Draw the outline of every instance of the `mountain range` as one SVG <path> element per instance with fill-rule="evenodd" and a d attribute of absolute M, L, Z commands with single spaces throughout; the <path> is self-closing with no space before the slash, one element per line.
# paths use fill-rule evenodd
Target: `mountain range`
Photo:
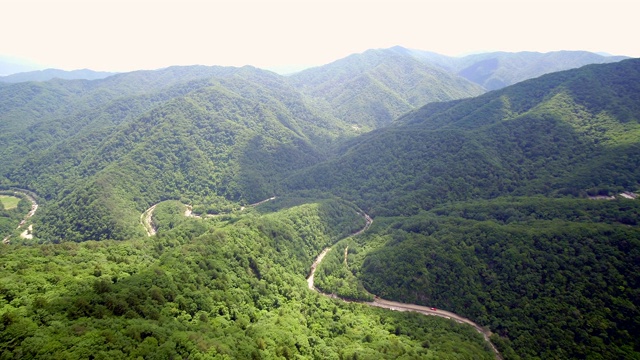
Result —
<path fill-rule="evenodd" d="M 99 348 L 102 355 L 136 357 L 146 345 L 172 356 L 206 353 L 236 357 L 312 356 L 319 345 L 338 358 L 363 353 L 372 358 L 453 356 L 455 346 L 420 331 L 411 314 L 386 324 L 383 315 L 308 294 L 304 280 L 312 260 L 324 247 L 334 246 L 342 252 L 318 274 L 327 293 L 363 294 L 448 309 L 486 326 L 492 333 L 491 340 L 506 359 L 563 358 L 632 358 L 638 355 L 640 272 L 640 206 L 636 200 L 590 200 L 640 191 L 640 61 L 580 52 L 479 54 L 458 58 L 396 47 L 368 51 L 287 76 L 256 68 L 189 66 L 116 74 L 98 79 L 57 79 L 0 84 L 0 188 L 10 197 L 12 189 L 26 189 L 38 197 L 38 213 L 28 221 L 33 239 L 20 238 L 17 228 L 2 253 L 9 261 L 0 287 L 1 331 L 22 340 L 3 343 L 7 354 L 37 354 L 36 338 L 57 346 L 51 350 Z M 429 324 L 462 344 L 463 358 L 492 357 L 477 333 L 437 324 Z M 85 339 L 95 335 L 98 342 L 74 345 L 56 335 L 55 323 Z M 307 340 L 269 339 L 268 329 L 277 334 L 297 326 Z M 2 208 L 2 229 L 14 229 L 21 217 L 15 210 Z M 159 234 L 149 237 L 140 218 L 148 210 Z M 48 295 L 39 298 L 33 285 L 47 282 Z M 346 238 L 372 216 L 363 235 Z M 57 274 L 58 280 L 45 280 L 45 267 Z M 346 306 L 366 325 L 355 326 Z M 32 273 L 25 257 L 43 271 Z M 31 282 L 16 288 L 27 271 Z M 113 334 L 113 323 L 126 331 Z M 61 274 L 75 274 L 79 282 Z M 305 322 L 294 316 L 307 313 Z"/>

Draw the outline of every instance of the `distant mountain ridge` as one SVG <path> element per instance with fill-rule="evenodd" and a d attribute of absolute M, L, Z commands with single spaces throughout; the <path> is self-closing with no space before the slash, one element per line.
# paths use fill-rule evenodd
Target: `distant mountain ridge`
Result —
<path fill-rule="evenodd" d="M 459 57 L 450 57 L 426 51 L 407 49 L 400 47 L 395 47 L 391 50 L 401 53 L 407 54 L 427 63 L 437 65 L 448 71 L 454 73 L 482 86 L 488 90 L 496 90 L 529 79 L 541 76 L 548 73 L 572 69 L 591 64 L 598 64 L 616 62 L 630 58 L 625 56 L 608 56 L 585 51 L 557 51 L 544 53 L 536 52 L 491 52 L 475 54 Z"/>
<path fill-rule="evenodd" d="M 69 71 L 57 69 L 47 69 L 43 70 L 38 70 L 25 72 L 21 72 L 5 76 L 0 76 L 0 82 L 13 83 L 32 81 L 48 81 L 53 79 L 78 80 L 76 79 L 91 80 L 102 79 L 117 73 L 114 72 L 101 72 L 88 69 L 82 69 Z"/>

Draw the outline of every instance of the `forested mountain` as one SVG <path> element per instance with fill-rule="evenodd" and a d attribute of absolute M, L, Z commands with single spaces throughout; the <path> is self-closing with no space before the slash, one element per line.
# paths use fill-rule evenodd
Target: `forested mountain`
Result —
<path fill-rule="evenodd" d="M 485 325 L 500 336 L 494 339 L 507 359 L 584 358 L 598 353 L 605 358 L 633 358 L 638 356 L 637 325 L 640 318 L 637 270 L 640 251 L 639 208 L 636 200 L 588 201 L 587 195 L 612 195 L 640 189 L 640 60 L 634 59 L 612 64 L 590 66 L 547 75 L 471 99 L 430 104 L 398 119 L 394 124 L 348 141 L 337 158 L 321 163 L 290 179 L 292 188 L 313 188 L 338 194 L 357 203 L 377 218 L 367 236 L 337 247 L 350 254 L 343 264 L 327 268 L 323 284 L 326 291 L 348 294 L 354 298 L 366 298 L 370 293 L 391 299 L 451 309 Z"/>
<path fill-rule="evenodd" d="M 368 130 L 384 126 L 402 114 L 430 102 L 444 101 L 474 96 L 483 93 L 482 89 L 460 77 L 392 49 L 369 50 L 361 54 L 355 54 L 323 66 L 302 71 L 290 76 L 292 82 L 301 91 L 318 102 L 326 111 L 356 127 Z"/>
<path fill-rule="evenodd" d="M 84 69 L 68 71 L 57 69 L 44 69 L 46 70 L 41 70 L 22 72 L 5 76 L 0 76 L 0 82 L 13 83 L 31 81 L 47 81 L 56 78 L 70 80 L 79 79 L 92 80 L 101 79 L 116 74 L 112 72 L 100 72 L 87 69 Z"/>
<path fill-rule="evenodd" d="M 404 116 L 392 125 L 355 138 L 345 145 L 340 156 L 318 165 L 290 180 L 291 188 L 315 188 L 332 191 L 357 201 L 374 215 L 412 214 L 441 202 L 479 198 L 490 198 L 506 194 L 517 195 L 543 194 L 552 196 L 567 194 L 578 196 L 637 188 L 640 168 L 640 106 L 640 60 L 633 59 L 611 64 L 595 66 L 551 74 L 471 99 L 428 105 Z"/>
<path fill-rule="evenodd" d="M 482 337 L 471 328 L 445 319 L 390 312 L 329 299 L 307 289 L 304 277 L 313 258 L 323 247 L 352 232 L 360 220 L 352 207 L 343 202 L 307 200 L 306 204 L 285 207 L 273 212 L 230 215 L 205 221 L 184 217 L 184 204 L 172 212 L 172 205 L 159 210 L 163 215 L 181 219 L 181 224 L 160 223 L 165 230 L 150 238 L 115 241 L 53 244 L 34 246 L 3 246 L 0 251 L 3 262 L 0 268 L 0 351 L 5 358 L 77 359 L 198 358 L 204 359 L 339 358 L 362 357 L 384 359 L 410 358 L 423 359 L 491 359 L 492 355 Z"/>
<path fill-rule="evenodd" d="M 351 130 L 334 119 L 324 117 L 308 106 L 300 94 L 278 75 L 253 68 L 180 68 L 167 70 L 153 77 L 147 72 L 118 75 L 97 83 L 80 83 L 81 85 L 135 95 L 109 101 L 98 110 L 85 110 L 81 106 L 71 119 L 52 115 L 19 133 L 34 140 L 5 150 L 13 160 L 13 166 L 7 165 L 5 175 L 9 184 L 19 184 L 47 197 L 52 203 L 43 211 L 41 235 L 53 239 L 83 240 L 90 239 L 123 239 L 143 231 L 138 222 L 138 214 L 153 203 L 166 199 L 195 199 L 199 201 L 257 201 L 273 195 L 282 176 L 291 171 L 306 167 L 324 158 L 322 147 L 339 137 L 348 135 Z M 160 90 L 151 94 L 135 96 L 136 92 L 156 85 Z M 201 79 L 174 84 L 177 77 L 188 78 L 190 74 Z M 91 90 L 84 97 L 92 100 Z M 15 154 L 22 154 L 20 161 L 16 161 Z M 168 85 L 165 89 L 157 84 Z"/>
<path fill-rule="evenodd" d="M 634 59 L 549 74 L 472 98 L 485 90 L 454 73 L 472 67 L 437 54 L 394 48 L 369 51 L 287 77 L 255 68 L 189 66 L 118 74 L 99 80 L 55 80 L 0 85 L 0 191 L 15 187 L 37 192 L 40 206 L 27 225 L 33 225 L 32 239 L 20 239 L 17 227 L 30 203 L 8 190 L 0 200 L 0 231 L 16 234 L 0 250 L 0 332 L 2 357 L 101 358 L 173 357 L 216 358 L 493 358 L 489 346 L 473 328 L 444 319 L 389 312 L 314 294 L 304 282 L 314 258 L 326 247 L 335 246 L 318 276 L 318 288 L 352 299 L 371 299 L 376 296 L 448 309 L 471 319 L 495 334 L 491 337 L 506 359 L 567 358 L 638 358 L 640 232 L 638 200 L 587 201 L 589 195 L 612 195 L 640 189 L 640 60 Z M 504 56 L 486 79 L 517 79 Z M 154 204 L 148 218 L 158 233 L 147 235 L 140 215 Z M 264 199 L 273 200 L 260 206 L 250 205 Z M 364 228 L 364 235 L 347 237 Z"/>

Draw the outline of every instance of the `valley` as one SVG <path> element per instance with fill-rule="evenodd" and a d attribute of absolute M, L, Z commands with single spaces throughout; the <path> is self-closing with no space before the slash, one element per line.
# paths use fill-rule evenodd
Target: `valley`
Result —
<path fill-rule="evenodd" d="M 489 53 L 456 58 L 398 47 L 367 51 L 286 76 L 253 67 L 177 66 L 156 70 L 94 75 L 99 78 L 0 83 L 0 188 L 7 197 L 0 200 L 0 226 L 5 242 L 0 248 L 0 354 L 7 358 L 205 358 L 534 359 L 635 358 L 639 355 L 640 311 L 640 188 L 640 60 L 578 52 L 532 53 Z"/>

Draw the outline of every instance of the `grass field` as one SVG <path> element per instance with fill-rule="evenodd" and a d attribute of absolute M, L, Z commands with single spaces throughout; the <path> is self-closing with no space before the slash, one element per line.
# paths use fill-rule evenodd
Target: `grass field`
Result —
<path fill-rule="evenodd" d="M 16 208 L 21 199 L 13 196 L 5 195 L 0 195 L 0 201 L 3 205 L 5 210 L 9 210 L 11 209 Z"/>

